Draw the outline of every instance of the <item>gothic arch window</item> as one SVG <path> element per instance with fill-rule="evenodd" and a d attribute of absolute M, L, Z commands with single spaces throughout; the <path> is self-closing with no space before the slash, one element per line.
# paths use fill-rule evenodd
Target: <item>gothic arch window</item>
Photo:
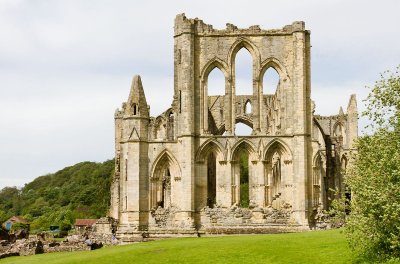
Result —
<path fill-rule="evenodd" d="M 280 77 L 278 73 L 273 67 L 269 67 L 265 72 L 263 76 L 262 87 L 263 85 L 263 94 L 268 95 L 275 94 L 278 88 L 280 81 Z"/>
<path fill-rule="evenodd" d="M 220 105 L 224 106 L 225 84 L 225 77 L 222 72 L 218 67 L 215 67 L 209 74 L 207 79 L 206 86 L 208 97 L 203 99 L 206 100 L 206 104 L 208 108 L 206 111 L 208 111 L 207 118 L 208 125 L 207 126 L 209 133 L 214 134 L 218 133 L 218 129 L 224 122 L 222 109 Z"/>
<path fill-rule="evenodd" d="M 224 117 L 221 113 L 221 109 L 223 109 L 224 101 L 224 97 L 227 89 L 228 81 L 228 74 L 223 62 L 218 59 L 213 59 L 206 65 L 202 71 L 201 76 L 201 107 L 202 127 L 204 132 L 208 134 L 214 134 L 218 133 L 217 129 L 224 123 Z"/>
<path fill-rule="evenodd" d="M 324 178 L 325 174 L 322 159 L 320 155 L 321 154 L 317 154 L 316 158 L 315 158 L 313 167 L 312 184 L 312 205 L 314 209 L 316 209 L 321 205 L 325 204 L 324 183 L 325 179 Z"/>
<path fill-rule="evenodd" d="M 236 54 L 234 59 L 235 71 L 235 95 L 253 95 L 253 63 L 251 55 L 249 51 L 243 46 Z"/>
<path fill-rule="evenodd" d="M 209 74 L 207 78 L 207 82 L 208 96 L 218 96 L 225 95 L 225 78 L 221 70 L 217 67 L 215 67 Z"/>
<path fill-rule="evenodd" d="M 251 101 L 249 100 L 247 100 L 245 104 L 244 111 L 245 114 L 251 114 L 252 112 L 252 108 Z"/>
<path fill-rule="evenodd" d="M 346 143 L 346 135 L 345 126 L 340 122 L 339 122 L 335 124 L 333 134 L 334 132 L 334 136 L 338 138 L 341 143 L 344 144 Z"/>

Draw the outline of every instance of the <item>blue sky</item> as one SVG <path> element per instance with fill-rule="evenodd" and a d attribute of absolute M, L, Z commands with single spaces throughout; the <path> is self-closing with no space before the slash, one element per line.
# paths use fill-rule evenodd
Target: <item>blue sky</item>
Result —
<path fill-rule="evenodd" d="M 350 94 L 356 93 L 360 109 L 367 92 L 364 86 L 371 86 L 383 70 L 394 69 L 400 62 L 400 15 L 400 1 L 393 0 L 373 1 L 319 1 L 315 0 L 303 1 L 161 1 L 37 0 L 0 0 L 0 186 L 21 186 L 38 176 L 57 171 L 63 167 L 87 160 L 100 162 L 113 157 L 113 113 L 128 96 L 130 84 L 133 75 L 140 73 L 152 115 L 157 115 L 170 106 L 173 88 L 173 24 L 175 15 L 184 12 L 190 18 L 198 17 L 216 28 L 225 28 L 225 23 L 232 23 L 242 28 L 257 24 L 264 28 L 279 28 L 298 20 L 306 21 L 306 29 L 311 30 L 312 96 L 317 105 L 316 112 L 323 115 L 336 114 L 341 106 L 346 107 Z"/>

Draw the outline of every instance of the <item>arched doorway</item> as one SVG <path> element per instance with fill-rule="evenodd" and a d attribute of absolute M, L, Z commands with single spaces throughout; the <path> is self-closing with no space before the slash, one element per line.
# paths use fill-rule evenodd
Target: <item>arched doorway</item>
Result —
<path fill-rule="evenodd" d="M 196 159 L 197 164 L 196 168 L 200 176 L 195 178 L 195 204 L 196 210 L 200 210 L 206 206 L 212 208 L 218 203 L 217 182 L 218 173 L 220 172 L 220 165 L 218 161 L 221 157 L 221 146 L 215 141 L 211 140 L 204 143 L 199 149 Z"/>
<path fill-rule="evenodd" d="M 160 155 L 156 160 L 154 164 L 152 175 L 150 179 L 150 208 L 155 209 L 159 207 L 163 208 L 167 208 L 171 206 L 173 202 L 173 185 L 172 183 L 174 178 L 180 178 L 180 171 L 177 164 L 175 160 L 169 152 L 163 151 Z"/>
<path fill-rule="evenodd" d="M 265 189 L 265 206 L 270 206 L 276 209 L 280 208 L 283 202 L 289 198 L 290 194 L 285 193 L 285 183 L 293 181 L 289 179 L 290 175 L 290 167 L 291 162 L 289 154 L 285 147 L 280 143 L 281 142 L 276 141 L 268 147 L 265 157 L 265 165 L 264 167 L 265 171 L 264 175 Z"/>
<path fill-rule="evenodd" d="M 252 169 L 251 165 L 250 158 L 254 151 L 253 147 L 246 141 L 242 141 L 234 150 L 231 161 L 232 167 L 232 204 L 236 204 L 242 208 L 246 208 L 250 205 L 250 200 L 251 195 L 249 186 L 251 182 Z"/>

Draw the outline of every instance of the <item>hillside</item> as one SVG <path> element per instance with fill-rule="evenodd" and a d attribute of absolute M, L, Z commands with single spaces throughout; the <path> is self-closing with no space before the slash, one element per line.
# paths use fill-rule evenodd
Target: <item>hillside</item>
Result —
<path fill-rule="evenodd" d="M 105 216 L 109 205 L 110 195 L 110 185 L 114 168 L 114 160 L 109 160 L 102 163 L 86 162 L 82 162 L 63 169 L 53 174 L 44 175 L 39 177 L 27 184 L 20 190 L 15 187 L 6 187 L 0 190 L 0 221 L 3 222 L 9 217 L 13 215 L 22 215 L 31 222 L 31 230 L 48 230 L 50 225 L 60 225 L 65 226 L 73 223 L 76 218 L 97 218 Z"/>

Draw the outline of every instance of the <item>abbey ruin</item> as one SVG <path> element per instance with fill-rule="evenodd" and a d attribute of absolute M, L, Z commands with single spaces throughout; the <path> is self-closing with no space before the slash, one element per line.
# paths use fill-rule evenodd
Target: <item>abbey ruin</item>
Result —
<path fill-rule="evenodd" d="M 176 16 L 174 31 L 174 95 L 171 107 L 157 117 L 151 117 L 140 77 L 134 76 L 128 100 L 115 113 L 115 175 L 112 182 L 110 216 L 117 220 L 117 237 L 125 240 L 137 236 L 161 237 L 165 236 L 230 233 L 262 233 L 309 229 L 315 225 L 315 216 L 319 210 L 328 209 L 335 193 L 329 190 L 334 189 L 344 192 L 343 173 L 346 168 L 353 141 L 357 136 L 357 107 L 355 95 L 351 95 L 346 113 L 341 108 L 335 116 L 321 116 L 314 113 L 314 105 L 311 99 L 310 32 L 306 30 L 304 22 L 295 22 L 280 29 L 265 30 L 256 25 L 242 30 L 231 24 L 222 30 L 216 29 L 199 19 L 190 19 L 181 14 Z M 253 84 L 248 95 L 236 95 L 235 56 L 242 49 L 248 50 L 252 58 Z M 224 93 L 217 95 L 208 95 L 208 76 L 214 70 L 221 71 L 225 79 Z M 278 72 L 279 80 L 275 93 L 270 94 L 263 90 L 263 76 L 269 69 Z M 245 136 L 235 135 L 235 125 L 242 122 L 253 129 L 251 135 Z"/>

